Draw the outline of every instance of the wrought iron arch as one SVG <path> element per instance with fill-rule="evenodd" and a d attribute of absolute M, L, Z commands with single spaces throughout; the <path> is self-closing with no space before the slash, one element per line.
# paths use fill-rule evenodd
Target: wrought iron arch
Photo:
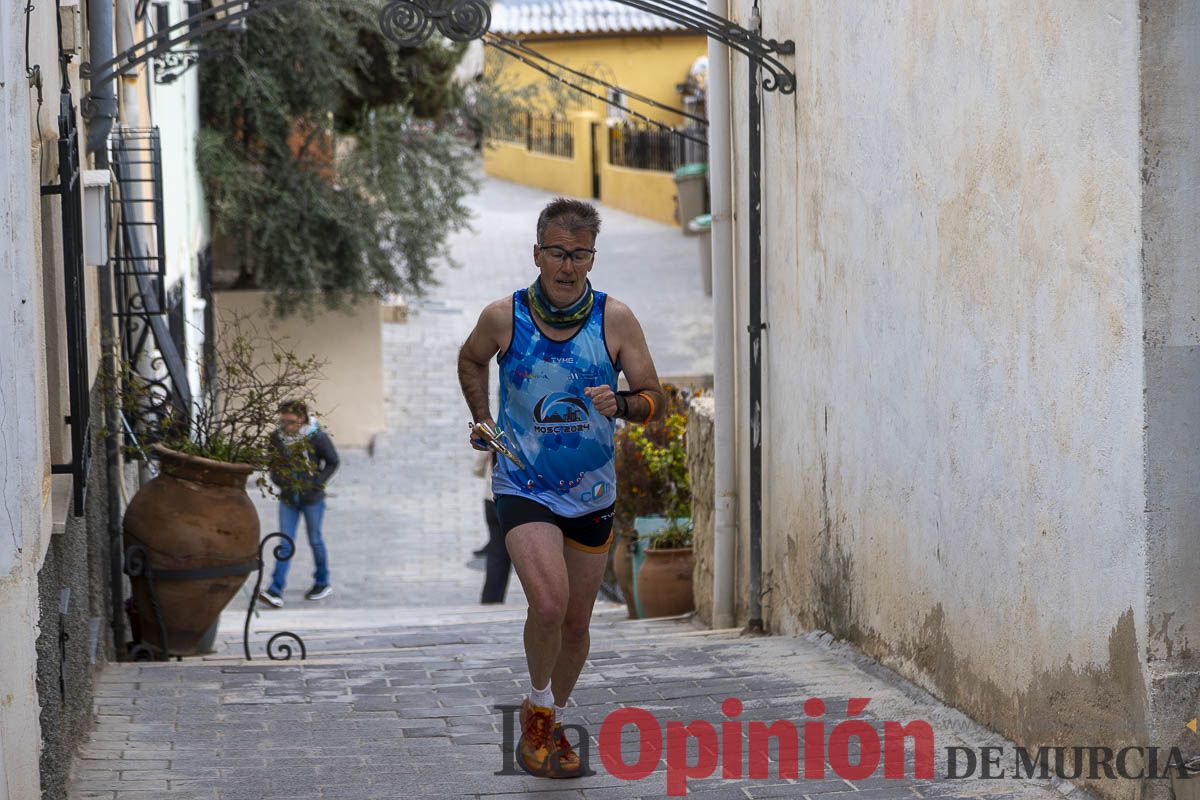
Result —
<path fill-rule="evenodd" d="M 791 95 L 795 90 L 795 75 L 775 56 L 795 54 L 794 42 L 764 38 L 687 0 L 612 0 L 617 3 L 648 12 L 716 40 L 745 55 L 769 73 L 763 88 Z M 486 0 L 391 0 L 380 13 L 381 29 L 392 41 L 404 46 L 413 46 L 427 40 L 435 30 L 451 40 L 464 41 L 480 38 L 489 31 L 491 19 L 490 8 Z"/>
<path fill-rule="evenodd" d="M 82 65 L 82 76 L 89 79 L 91 96 L 120 76 L 131 72 L 152 59 L 165 57 L 172 51 L 212 32 L 232 27 L 253 16 L 291 4 L 298 0 L 223 0 L 157 32 L 106 62 Z M 763 38 L 760 34 L 712 13 L 688 0 L 611 0 L 617 3 L 648 12 L 716 40 L 741 53 L 767 74 L 762 85 L 765 90 L 793 94 L 796 86 L 795 74 L 776 57 L 795 54 L 794 42 Z M 459 43 L 482 38 L 491 28 L 491 11 L 487 0 L 390 0 L 379 14 L 381 31 L 398 46 L 415 46 L 427 41 L 435 32 Z"/>

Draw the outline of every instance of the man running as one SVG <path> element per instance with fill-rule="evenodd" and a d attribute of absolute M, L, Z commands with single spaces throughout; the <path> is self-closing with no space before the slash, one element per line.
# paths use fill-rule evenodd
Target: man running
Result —
<path fill-rule="evenodd" d="M 589 652 L 589 625 L 612 537 L 615 480 L 613 435 L 617 416 L 640 424 L 662 416 L 666 401 L 640 325 L 626 304 L 592 289 L 588 276 L 594 263 L 601 218 L 588 203 L 560 198 L 547 205 L 538 218 L 533 257 L 539 276 L 529 287 L 488 304 L 462 348 L 457 362 L 460 385 L 475 424 L 490 423 L 508 434 L 505 441 L 522 465 L 501 456 L 493 471 L 493 487 L 505 543 L 529 603 L 524 638 L 531 688 L 521 707 L 521 736 L 517 756 L 530 773 L 551 777 L 577 777 L 583 769 L 561 729 L 562 713 Z M 491 416 L 488 390 L 489 362 L 498 353 L 500 404 L 498 423 Z M 631 391 L 616 392 L 617 375 L 624 370 Z M 477 427 L 471 434 L 472 445 L 484 449 Z"/>

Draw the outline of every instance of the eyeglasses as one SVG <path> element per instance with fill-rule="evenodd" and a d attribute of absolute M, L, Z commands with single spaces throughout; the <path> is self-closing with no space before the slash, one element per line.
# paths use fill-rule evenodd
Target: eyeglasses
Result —
<path fill-rule="evenodd" d="M 538 245 L 539 252 L 548 256 L 552 261 L 556 261 L 561 264 L 569 258 L 574 265 L 582 266 L 592 262 L 597 251 L 589 248 L 581 248 L 569 251 L 563 248 L 556 246 L 545 247 Z"/>

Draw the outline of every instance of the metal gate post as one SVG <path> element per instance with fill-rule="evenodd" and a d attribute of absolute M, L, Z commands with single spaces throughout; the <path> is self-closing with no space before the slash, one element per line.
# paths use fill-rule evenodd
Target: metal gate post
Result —
<path fill-rule="evenodd" d="M 762 321 L 762 207 L 761 164 L 762 109 L 759 93 L 761 89 L 760 66 L 752 59 L 749 64 L 749 176 L 749 284 L 748 288 L 750 381 L 749 392 L 749 425 L 750 453 L 749 476 L 750 499 L 749 562 L 749 617 L 747 629 L 752 632 L 763 631 L 762 608 L 762 413 L 762 331 L 767 327 Z M 761 19 L 756 4 L 750 28 L 757 33 L 761 27 Z"/>

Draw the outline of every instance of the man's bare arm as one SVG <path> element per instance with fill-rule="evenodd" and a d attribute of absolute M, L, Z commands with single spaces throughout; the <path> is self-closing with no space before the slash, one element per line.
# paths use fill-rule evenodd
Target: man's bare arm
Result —
<path fill-rule="evenodd" d="M 502 299 L 485 307 L 475 327 L 460 350 L 458 360 L 458 375 L 462 392 L 474 422 L 492 421 L 489 398 L 489 377 L 490 361 L 502 347 L 501 340 L 505 328 L 511 317 L 511 299 Z"/>
<path fill-rule="evenodd" d="M 479 422 L 492 419 L 489 405 L 488 387 L 489 371 L 486 363 L 480 364 L 472 360 L 467 354 L 467 347 L 465 343 L 459 354 L 458 363 L 458 376 L 463 395 L 473 420 Z"/>
<path fill-rule="evenodd" d="M 666 410 L 666 395 L 662 388 L 640 324 L 628 306 L 609 297 L 606 316 L 614 340 L 619 344 L 617 357 L 632 392 L 626 396 L 627 411 L 625 416 L 632 421 L 643 423 L 663 418 Z"/>

